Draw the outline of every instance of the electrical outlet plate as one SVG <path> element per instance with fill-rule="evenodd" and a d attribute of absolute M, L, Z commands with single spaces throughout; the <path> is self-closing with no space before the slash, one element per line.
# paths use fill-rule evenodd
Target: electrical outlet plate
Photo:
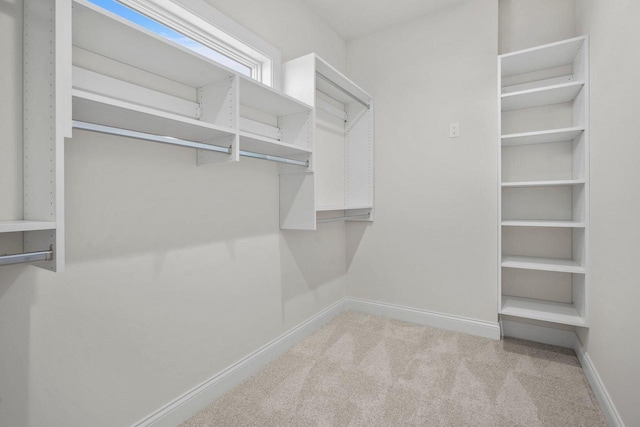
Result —
<path fill-rule="evenodd" d="M 450 123 L 450 127 L 449 136 L 451 138 L 458 138 L 459 136 L 459 123 Z"/>

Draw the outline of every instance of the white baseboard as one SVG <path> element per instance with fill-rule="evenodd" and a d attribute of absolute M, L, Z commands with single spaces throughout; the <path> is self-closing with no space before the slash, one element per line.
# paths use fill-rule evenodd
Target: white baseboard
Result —
<path fill-rule="evenodd" d="M 297 343 L 319 329 L 346 309 L 346 300 L 342 299 L 329 307 L 273 340 L 184 394 L 133 425 L 135 427 L 145 427 L 149 426 L 158 427 L 175 427 L 188 419 L 220 396 L 234 387 L 284 353 Z"/>
<path fill-rule="evenodd" d="M 625 425 L 599 375 L 589 356 L 584 350 L 583 345 L 578 345 L 575 349 L 576 354 L 583 368 L 585 374 L 598 401 L 610 427 L 624 427 Z"/>
<path fill-rule="evenodd" d="M 458 316 L 450 315 L 418 309 L 402 306 L 372 301 L 357 298 L 347 297 L 347 304 L 348 309 L 359 311 L 370 314 L 377 315 L 437 328 L 469 334 L 499 340 L 500 338 L 500 329 L 498 323 L 488 322 Z"/>
<path fill-rule="evenodd" d="M 574 350 L 597 400 L 610 427 L 624 427 L 624 423 L 621 418 L 613 402 L 589 356 L 582 345 L 575 332 L 515 321 L 507 320 L 503 320 L 503 334 L 506 336 L 553 345 L 570 348 Z"/>

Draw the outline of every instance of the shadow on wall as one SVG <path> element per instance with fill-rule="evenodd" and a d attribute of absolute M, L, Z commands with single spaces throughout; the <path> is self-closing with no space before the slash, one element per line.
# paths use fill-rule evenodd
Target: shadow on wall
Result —
<path fill-rule="evenodd" d="M 160 144 L 79 131 L 74 131 L 74 138 L 66 141 L 66 194 L 67 256 L 69 263 L 125 257 L 135 254 L 162 253 L 175 249 L 224 244 L 234 260 L 236 240 L 278 233 L 278 175 L 275 163 L 246 159 L 236 163 L 196 166 L 196 150 L 165 146 Z"/>
<path fill-rule="evenodd" d="M 318 292 L 322 286 L 336 283 L 343 280 L 346 273 L 344 236 L 345 231 L 343 222 L 318 224 L 318 231 L 282 231 L 280 249 L 280 253 L 282 280 L 282 318 L 285 319 L 285 313 L 287 305 L 298 297 L 302 296 L 311 292 L 317 302 L 319 296 Z"/>
<path fill-rule="evenodd" d="M 33 270 L 28 270 L 23 266 L 1 266 L 0 277 L 0 344 L 0 397 L 0 425 L 7 426 L 27 425 L 29 415 L 28 411 L 30 399 L 29 380 L 29 364 L 31 359 L 30 354 L 31 307 L 34 303 L 35 295 L 32 287 L 22 286 L 16 282 L 23 282 L 24 276 L 33 275 Z"/>
<path fill-rule="evenodd" d="M 346 232 L 346 270 L 348 271 L 354 258 L 356 254 L 360 244 L 367 230 L 373 224 L 366 222 L 352 222 L 348 224 Z"/>

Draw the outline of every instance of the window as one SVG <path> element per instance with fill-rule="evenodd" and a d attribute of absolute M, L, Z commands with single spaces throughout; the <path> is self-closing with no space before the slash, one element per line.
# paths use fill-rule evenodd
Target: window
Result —
<path fill-rule="evenodd" d="M 201 0 L 179 0 L 180 3 L 155 0 L 89 0 L 89 1 L 161 36 L 211 59 L 239 73 L 250 77 L 270 86 L 279 86 L 279 77 L 280 51 L 245 29 Z"/>

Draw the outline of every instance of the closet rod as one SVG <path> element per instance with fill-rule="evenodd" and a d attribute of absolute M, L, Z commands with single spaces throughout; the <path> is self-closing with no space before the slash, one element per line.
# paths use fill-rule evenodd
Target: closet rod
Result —
<path fill-rule="evenodd" d="M 368 109 L 370 109 L 370 104 L 364 101 L 347 90 L 337 84 L 327 77 L 325 76 L 321 73 L 317 71 L 316 70 L 316 75 L 337 89 L 353 99 Z"/>
<path fill-rule="evenodd" d="M 79 121 L 73 121 L 73 128 L 120 136 L 169 144 L 174 145 L 211 151 L 227 154 L 231 154 L 231 148 L 218 146 L 176 138 L 151 134 L 113 127 Z M 309 162 L 268 155 L 264 154 L 240 150 L 239 155 L 241 156 L 254 158 L 282 163 L 305 167 L 309 167 Z"/>
<path fill-rule="evenodd" d="M 17 264 L 22 263 L 28 263 L 40 261 L 49 261 L 53 259 L 53 252 L 51 248 L 50 250 L 44 251 L 16 254 L 0 256 L 0 266 L 5 265 Z"/>
<path fill-rule="evenodd" d="M 327 218 L 317 219 L 316 223 L 330 222 L 335 221 L 350 220 L 361 219 L 366 220 L 370 219 L 370 213 L 366 214 L 360 215 L 350 215 L 338 217 L 333 217 Z"/>
<path fill-rule="evenodd" d="M 213 145 L 170 137 L 151 134 L 113 127 L 78 121 L 73 121 L 73 127 L 79 129 L 114 135 L 127 137 L 163 143 L 218 152 L 228 154 L 231 152 L 230 148 Z"/>
<path fill-rule="evenodd" d="M 258 153 L 240 150 L 239 153 L 240 156 L 255 158 L 265 160 L 294 165 L 298 166 L 309 167 L 309 161 L 303 161 L 285 158 Z"/>

